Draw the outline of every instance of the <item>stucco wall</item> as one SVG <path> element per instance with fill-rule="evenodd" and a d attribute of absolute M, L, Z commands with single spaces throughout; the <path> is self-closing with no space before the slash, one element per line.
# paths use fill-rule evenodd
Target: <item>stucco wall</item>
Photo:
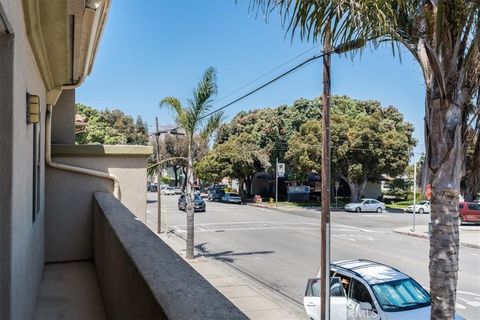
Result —
<path fill-rule="evenodd" d="M 364 190 L 362 194 L 363 197 L 376 199 L 382 195 L 381 186 L 381 184 L 380 183 L 368 182 L 367 183 Z"/>
<path fill-rule="evenodd" d="M 46 262 L 93 259 L 93 218 L 92 213 L 93 193 L 97 191 L 113 192 L 113 183 L 109 180 L 51 168 L 47 168 L 46 179 L 46 234 L 45 238 L 46 244 Z M 82 150 L 82 146 L 69 146 L 70 155 L 54 156 L 55 162 L 111 173 L 117 176 L 120 181 L 121 201 L 129 209 L 144 223 L 146 220 L 146 164 L 147 154 L 134 155 L 99 155 L 83 156 L 75 154 L 75 149 Z M 129 148 L 128 146 L 117 146 L 116 149 Z M 142 147 L 150 151 L 152 147 Z"/>
<path fill-rule="evenodd" d="M 41 153 L 41 172 L 40 213 L 35 223 L 32 223 L 33 171 L 33 126 L 26 123 L 26 92 L 40 96 L 42 117 L 41 130 L 41 140 L 43 150 L 44 140 L 45 88 L 29 44 L 26 37 L 22 1 L 0 0 L 5 16 L 12 28 L 13 36 L 13 59 L 6 58 L 5 51 L 0 56 L 0 65 L 13 66 L 12 75 L 1 73 L 0 93 L 2 125 L 0 135 L 2 136 L 0 158 L 2 169 L 1 209 L 0 232 L 1 265 L 0 318 L 31 318 L 44 264 L 44 165 L 44 152 Z"/>
<path fill-rule="evenodd" d="M 187 319 L 191 320 L 218 319 L 248 319 L 245 315 L 180 257 L 146 226 L 136 219 L 134 215 L 109 193 L 95 193 L 94 210 L 94 260 L 108 318 L 121 319 Z"/>
<path fill-rule="evenodd" d="M 52 114 L 52 143 L 61 144 L 75 144 L 75 90 L 64 90 L 60 96 L 57 102 L 54 107 L 54 111 Z"/>

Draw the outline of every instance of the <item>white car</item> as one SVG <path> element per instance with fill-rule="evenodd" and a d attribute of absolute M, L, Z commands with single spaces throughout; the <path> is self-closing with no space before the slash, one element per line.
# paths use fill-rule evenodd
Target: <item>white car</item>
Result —
<path fill-rule="evenodd" d="M 345 206 L 345 210 L 348 211 L 360 213 L 361 212 L 368 212 L 368 211 L 380 213 L 385 210 L 385 203 L 379 201 L 374 199 L 361 199 L 361 201 L 359 202 L 353 203 L 349 203 Z"/>
<path fill-rule="evenodd" d="M 161 191 L 163 195 L 175 195 L 175 192 L 173 188 L 171 187 L 167 187 L 165 188 Z"/>
<path fill-rule="evenodd" d="M 235 193 L 226 192 L 220 199 L 222 202 L 231 203 L 241 204 L 242 202 L 241 198 L 239 194 Z"/>
<path fill-rule="evenodd" d="M 412 278 L 394 268 L 372 261 L 360 259 L 356 260 L 341 261 L 331 264 L 330 298 L 330 320 L 361 320 L 365 319 L 376 320 L 430 320 L 431 302 L 428 292 Z M 320 278 L 308 280 L 304 301 L 304 306 L 308 317 L 312 320 L 320 320 Z M 456 315 L 455 320 L 463 320 L 462 316 Z"/>
<path fill-rule="evenodd" d="M 426 213 L 430 213 L 430 201 L 419 201 L 415 206 L 415 212 L 421 214 Z M 413 212 L 413 205 L 409 205 L 405 210 L 407 212 Z"/>

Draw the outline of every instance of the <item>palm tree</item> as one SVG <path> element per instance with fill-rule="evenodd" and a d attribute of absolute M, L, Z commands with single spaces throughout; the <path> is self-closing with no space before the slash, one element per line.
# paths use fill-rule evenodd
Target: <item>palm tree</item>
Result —
<path fill-rule="evenodd" d="M 217 93 L 216 78 L 215 68 L 209 67 L 205 72 L 202 78 L 193 92 L 193 98 L 187 100 L 187 106 L 183 107 L 178 99 L 173 97 L 166 97 L 160 103 L 160 107 L 166 106 L 170 108 L 175 112 L 177 124 L 185 131 L 188 147 L 188 156 L 186 194 L 187 206 L 186 211 L 187 225 L 186 259 L 194 259 L 194 214 L 193 199 L 194 177 L 193 169 L 194 155 L 196 154 L 195 145 L 195 140 L 202 139 L 205 144 L 221 123 L 223 116 L 222 112 L 211 113 L 210 110 L 213 96 Z"/>
<path fill-rule="evenodd" d="M 426 91 L 425 100 L 425 127 L 427 179 L 432 186 L 432 232 L 430 240 L 430 262 L 429 267 L 432 304 L 431 319 L 454 319 L 458 273 L 459 239 L 457 220 L 460 182 L 464 169 L 466 140 L 468 127 L 478 119 L 480 106 L 479 100 L 480 70 L 480 1 L 476 0 L 250 0 L 250 10 L 260 9 L 265 14 L 278 10 L 292 37 L 297 31 L 302 39 L 323 40 L 329 33 L 338 53 L 348 49 L 353 53 L 361 51 L 366 43 L 376 46 L 385 42 L 390 42 L 395 53 L 402 46 L 413 56 L 420 66 L 423 73 Z"/>

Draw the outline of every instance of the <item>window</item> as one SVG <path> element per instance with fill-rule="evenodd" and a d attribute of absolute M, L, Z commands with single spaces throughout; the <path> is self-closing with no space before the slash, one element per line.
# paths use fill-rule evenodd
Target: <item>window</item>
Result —
<path fill-rule="evenodd" d="M 353 279 L 350 288 L 349 297 L 353 300 L 359 303 L 362 302 L 367 302 L 371 304 L 372 306 L 374 305 L 372 299 L 368 290 L 364 285 L 357 280 Z"/>
<path fill-rule="evenodd" d="M 373 285 L 372 288 L 375 295 L 382 309 L 386 311 L 398 311 L 418 308 L 430 305 L 430 298 L 428 294 L 420 285 L 410 278 L 400 280 Z"/>
<path fill-rule="evenodd" d="M 320 279 L 309 279 L 308 282 L 306 291 L 305 296 L 312 297 L 319 297 L 320 295 Z"/>
<path fill-rule="evenodd" d="M 344 286 L 343 288 L 342 282 L 340 277 L 334 277 L 330 279 L 330 296 L 333 297 L 344 297 L 345 295 Z"/>
<path fill-rule="evenodd" d="M 471 210 L 480 211 L 480 204 L 470 203 L 472 204 L 468 204 L 468 208 Z"/>
<path fill-rule="evenodd" d="M 40 123 L 33 124 L 33 168 L 32 195 L 32 222 L 35 222 L 40 212 L 41 203 L 40 205 L 41 198 L 40 200 L 41 191 L 40 193 L 41 179 L 41 150 L 40 127 Z"/>

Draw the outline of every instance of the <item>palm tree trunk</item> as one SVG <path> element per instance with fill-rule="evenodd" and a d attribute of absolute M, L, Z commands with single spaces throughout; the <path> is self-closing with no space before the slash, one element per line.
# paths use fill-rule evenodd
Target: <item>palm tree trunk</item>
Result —
<path fill-rule="evenodd" d="M 182 192 L 185 192 L 187 184 L 188 178 L 188 171 L 189 173 L 188 167 L 182 166 L 182 171 L 184 175 L 184 178 L 182 184 Z"/>
<path fill-rule="evenodd" d="M 189 142 L 188 155 L 188 162 L 186 191 L 187 209 L 186 207 L 187 227 L 186 255 L 187 259 L 194 259 L 194 208 L 193 195 L 194 179 L 193 174 L 192 143 L 192 138 Z"/>
<path fill-rule="evenodd" d="M 173 167 L 174 175 L 175 179 L 174 180 L 174 186 L 177 187 L 178 187 L 178 171 L 179 167 L 175 165 Z"/>
<path fill-rule="evenodd" d="M 464 157 L 461 126 L 462 121 L 460 109 L 461 103 L 443 100 L 439 98 L 432 98 L 428 102 L 428 111 L 425 118 L 429 150 L 427 159 L 432 187 L 431 214 L 432 232 L 430 239 L 430 260 L 429 264 L 430 288 L 432 300 L 431 311 L 431 319 L 453 319 L 455 314 L 455 307 L 458 272 L 459 246 L 458 210 L 460 183 L 463 169 Z M 439 97 L 439 95 L 431 92 L 428 97 Z"/>

